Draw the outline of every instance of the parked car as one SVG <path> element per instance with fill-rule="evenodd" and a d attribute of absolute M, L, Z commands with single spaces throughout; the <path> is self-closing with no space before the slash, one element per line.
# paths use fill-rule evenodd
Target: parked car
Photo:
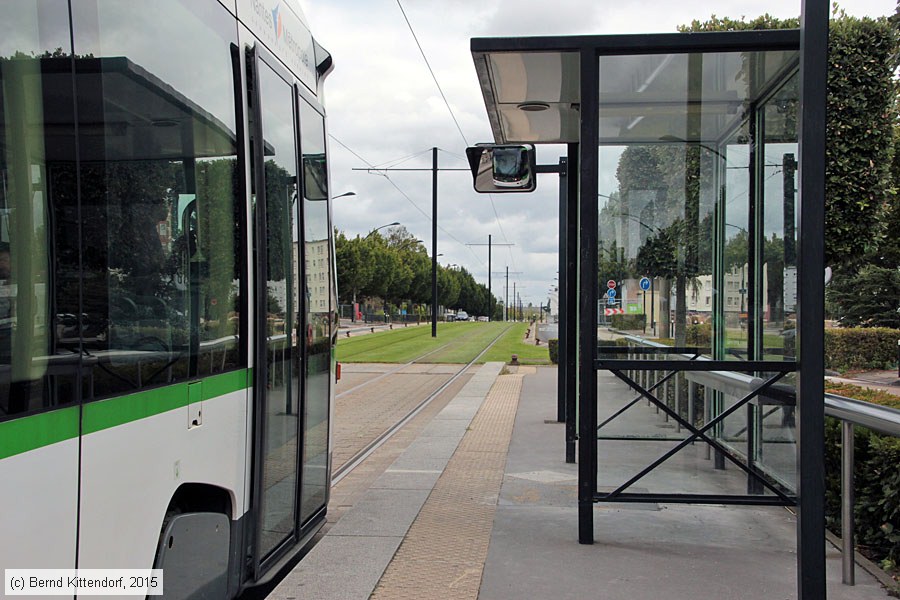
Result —
<path fill-rule="evenodd" d="M 467 321 L 469 318 L 467 312 L 461 310 L 456 313 L 456 320 L 459 321 Z"/>

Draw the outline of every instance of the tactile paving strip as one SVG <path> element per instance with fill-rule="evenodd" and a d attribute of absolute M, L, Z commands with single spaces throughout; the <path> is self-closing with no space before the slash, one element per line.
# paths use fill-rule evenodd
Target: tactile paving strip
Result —
<path fill-rule="evenodd" d="M 489 545 L 494 515 L 505 468 L 506 459 L 522 385 L 523 373 L 499 376 L 458 447 L 370 598 L 381 599 L 449 600 L 477 598 Z"/>

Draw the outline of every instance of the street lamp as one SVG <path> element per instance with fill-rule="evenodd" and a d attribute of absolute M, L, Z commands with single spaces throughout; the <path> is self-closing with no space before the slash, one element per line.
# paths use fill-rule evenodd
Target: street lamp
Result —
<path fill-rule="evenodd" d="M 355 196 L 356 194 L 355 192 L 351 191 L 347 192 L 334 196 L 331 197 L 332 201 L 334 199 L 351 196 Z"/>
<path fill-rule="evenodd" d="M 418 244 L 423 242 L 425 240 L 419 239 L 406 239 L 401 242 L 397 247 L 397 249 L 402 251 L 410 249 L 411 247 L 415 247 Z"/>
<path fill-rule="evenodd" d="M 369 233 L 365 238 L 365 240 L 369 238 L 379 230 L 388 227 L 396 226 L 400 225 L 400 223 L 395 221 L 396 222 L 389 223 L 378 227 L 369 232 Z"/>

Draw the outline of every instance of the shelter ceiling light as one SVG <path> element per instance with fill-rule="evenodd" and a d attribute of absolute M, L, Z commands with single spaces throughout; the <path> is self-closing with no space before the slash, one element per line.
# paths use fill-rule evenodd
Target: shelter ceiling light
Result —
<path fill-rule="evenodd" d="M 517 108 L 523 111 L 530 112 L 538 112 L 548 110 L 550 106 L 547 102 L 530 101 L 526 101 L 528 102 L 523 102 L 517 105 Z"/>

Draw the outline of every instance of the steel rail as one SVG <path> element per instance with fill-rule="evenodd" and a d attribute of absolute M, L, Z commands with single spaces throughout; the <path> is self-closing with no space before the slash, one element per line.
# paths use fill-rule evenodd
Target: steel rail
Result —
<path fill-rule="evenodd" d="M 348 475 L 425 408 L 459 378 L 492 347 L 496 344 L 499 340 L 512 326 L 511 324 L 501 330 L 495 338 L 468 363 L 403 417 L 364 447 L 333 472 L 331 486 L 335 485 Z"/>

